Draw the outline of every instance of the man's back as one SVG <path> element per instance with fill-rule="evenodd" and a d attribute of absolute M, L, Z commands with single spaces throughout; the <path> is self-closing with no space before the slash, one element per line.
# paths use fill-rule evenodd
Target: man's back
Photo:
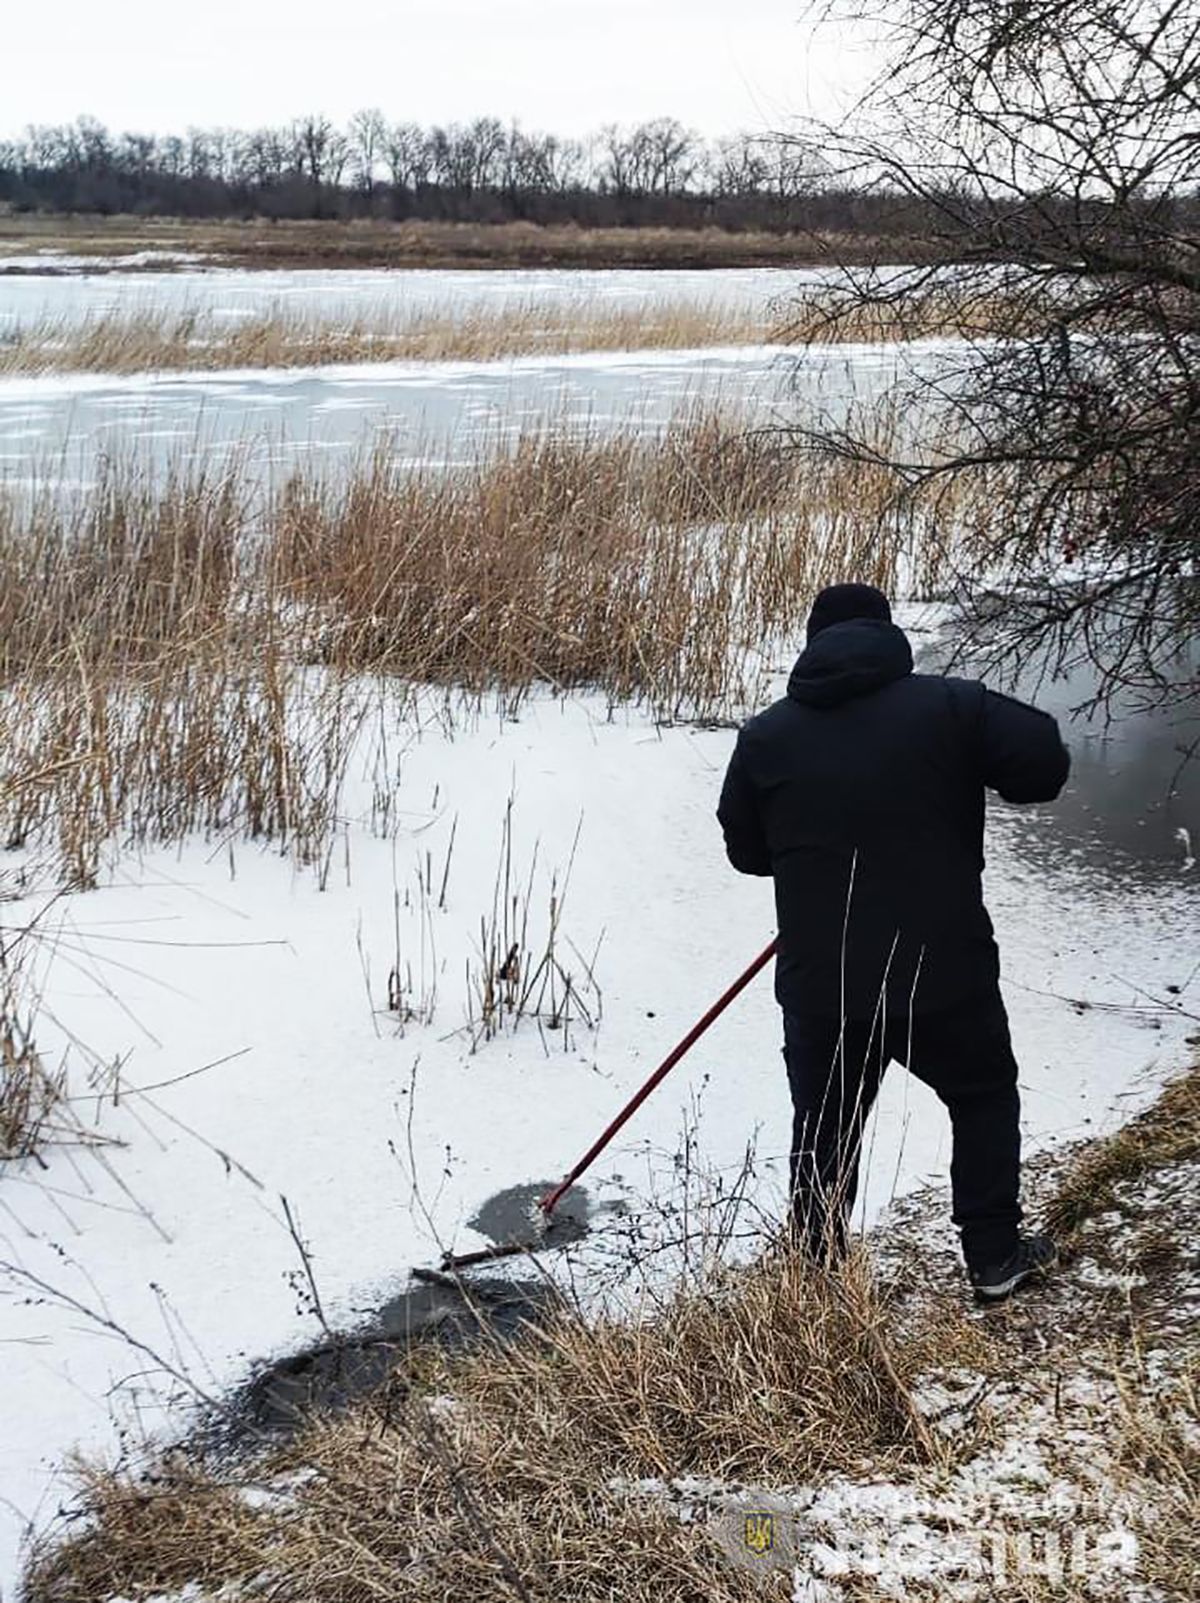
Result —
<path fill-rule="evenodd" d="M 781 1003 L 817 1013 L 869 1018 L 885 992 L 888 1011 L 925 1012 L 955 1005 L 995 985 L 999 963 L 982 895 L 984 789 L 989 786 L 1010 801 L 1041 801 L 1058 795 L 1069 764 L 1053 718 L 971 681 L 913 673 L 908 640 L 895 625 L 875 618 L 857 618 L 822 629 L 798 660 L 784 698 L 747 723 L 740 732 L 718 809 L 730 859 L 741 871 L 774 876 L 780 941 L 775 987 Z"/>

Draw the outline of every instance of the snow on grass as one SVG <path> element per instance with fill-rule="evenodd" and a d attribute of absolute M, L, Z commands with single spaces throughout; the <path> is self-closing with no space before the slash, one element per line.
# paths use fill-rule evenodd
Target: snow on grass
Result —
<path fill-rule="evenodd" d="M 253 382 L 299 386 L 318 381 L 340 386 L 366 382 L 383 384 L 422 383 L 451 387 L 502 369 L 505 374 L 553 377 L 555 372 L 593 371 L 638 374 L 652 370 L 683 370 L 737 367 L 752 363 L 757 368 L 786 361 L 775 346 L 754 344 L 666 350 L 577 352 L 475 360 L 429 361 L 406 360 L 286 367 L 251 367 L 121 374 L 97 373 L 56 373 L 0 376 L 0 401 L 67 397 L 101 392 L 135 394 L 185 387 L 193 391 L 218 394 L 226 389 Z M 838 347 L 836 360 L 854 360 L 852 347 Z"/>
<path fill-rule="evenodd" d="M 65 262 L 98 260 L 45 253 L 0 256 L 0 270 L 16 261 L 27 269 L 41 262 L 56 276 L 0 276 L 0 323 L 25 324 L 48 316 L 79 323 L 117 309 L 161 314 L 196 314 L 231 320 L 268 316 L 285 309 L 330 319 L 421 312 L 453 305 L 465 314 L 535 300 L 548 306 L 586 304 L 603 307 L 653 307 L 667 300 L 718 304 L 727 308 L 763 312 L 801 287 L 820 288 L 838 277 L 830 269 L 498 269 L 493 271 L 401 268 L 243 269 L 216 266 L 167 274 L 110 273 L 73 277 L 62 271 Z M 172 253 L 155 252 L 156 262 Z"/>
<path fill-rule="evenodd" d="M 1065 1261 L 1042 1288 L 1003 1309 L 975 1309 L 966 1316 L 980 1338 L 973 1348 L 961 1337 L 946 1350 L 970 1361 L 934 1368 L 912 1386 L 911 1399 L 937 1433 L 936 1450 L 907 1475 L 830 1473 L 809 1484 L 755 1484 L 691 1476 L 615 1477 L 609 1488 L 628 1499 L 658 1502 L 685 1526 L 701 1525 L 717 1537 L 728 1560 L 746 1570 L 789 1572 L 794 1597 L 836 1603 L 863 1596 L 903 1599 L 932 1596 L 981 1603 L 997 1595 L 1092 1597 L 1130 1603 L 1193 1595 L 1180 1569 L 1194 1532 L 1195 1379 L 1194 1310 L 1200 1291 L 1200 1259 L 1189 1249 L 1200 1215 L 1200 1180 L 1194 1111 L 1185 1130 L 1173 1128 L 1183 1098 L 1166 1095 L 1150 1109 L 1158 1136 L 1192 1149 L 1187 1161 L 1151 1165 L 1119 1186 L 1119 1206 L 1090 1216 L 1062 1238 Z M 877 1241 L 893 1279 L 889 1329 L 917 1333 L 936 1317 L 947 1248 L 941 1196 L 937 1188 L 905 1199 Z M 1180 1232 L 1180 1249 L 1125 1286 L 1096 1276 L 1096 1261 L 1136 1255 L 1145 1231 Z M 1041 1157 L 1033 1167 L 1032 1188 L 1045 1202 L 1065 1185 L 1073 1193 L 1078 1163 L 1096 1168 L 1113 1140 Z M 757 1552 L 749 1542 L 764 1516 L 772 1521 L 770 1550 Z M 1196 1070 L 1175 1083 L 1194 1099 Z M 1128 1126 L 1112 1139 L 1127 1146 Z"/>

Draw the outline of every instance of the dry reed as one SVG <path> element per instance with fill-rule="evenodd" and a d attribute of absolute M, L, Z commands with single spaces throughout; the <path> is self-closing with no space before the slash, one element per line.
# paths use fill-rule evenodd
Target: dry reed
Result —
<path fill-rule="evenodd" d="M 25 326 L 0 344 L 0 374 L 67 372 L 130 373 L 159 370 L 211 370 L 235 368 L 268 368 L 398 361 L 495 360 L 527 355 L 764 344 L 773 338 L 770 316 L 706 303 L 660 302 L 636 307 L 525 302 L 520 304 L 374 313 L 338 323 L 327 316 L 276 312 L 229 324 L 199 314 L 110 313 L 78 323 L 48 321 Z"/>
<path fill-rule="evenodd" d="M 37 997 L 27 979 L 28 933 L 17 930 L 0 941 L 0 1163 L 30 1157 L 57 1134 L 55 1121 L 65 1094 L 65 1073 L 48 1071 L 35 1041 Z"/>
<path fill-rule="evenodd" d="M 835 290 L 819 289 L 759 311 L 707 302 L 660 300 L 635 306 L 527 301 L 497 306 L 444 307 L 366 314 L 340 322 L 327 315 L 275 311 L 231 324 L 196 311 L 181 313 L 127 312 L 98 315 L 81 322 L 50 320 L 27 325 L 0 342 L 0 375 L 79 372 L 126 374 L 142 372 L 282 368 L 403 361 L 491 361 L 525 356 L 659 349 L 675 350 L 738 346 L 901 342 L 934 336 L 965 337 L 1012 329 L 1013 307 L 999 294 L 969 300 L 931 291 L 912 304 L 854 300 Z"/>
<path fill-rule="evenodd" d="M 1047 1208 L 1047 1225 L 1060 1237 L 1076 1231 L 1082 1223 L 1114 1207 L 1116 1188 L 1139 1180 L 1164 1164 L 1200 1160 L 1200 1067 L 1194 1067 L 1170 1081 L 1149 1108 L 1108 1137 L 1082 1145 L 1067 1164 Z"/>
<path fill-rule="evenodd" d="M 1191 1599 L 1200 1596 L 1200 1551 L 1195 1536 L 1200 1515 L 1200 1359 L 1193 1348 L 1180 1373 L 1169 1386 L 1155 1385 L 1149 1375 L 1140 1375 L 1141 1385 L 1123 1384 L 1120 1398 L 1121 1450 L 1124 1467 L 1144 1485 L 1151 1484 L 1156 1491 L 1152 1517 L 1145 1520 L 1139 1532 L 1139 1570 L 1163 1598 Z"/>
<path fill-rule="evenodd" d="M 770 336 L 774 342 L 787 345 L 864 343 L 889 344 L 934 338 L 969 340 L 991 335 L 1022 336 L 1045 330 L 1050 314 L 1050 305 L 1039 305 L 1028 285 L 1019 292 L 971 287 L 970 291 L 932 282 L 910 293 L 889 292 L 885 281 L 874 296 L 864 288 L 853 289 L 830 286 L 802 292 L 783 308 Z"/>
<path fill-rule="evenodd" d="M 106 468 L 80 500 L 47 492 L 0 505 L 0 829 L 10 847 L 49 846 L 67 883 L 93 884 L 105 841 L 173 841 L 194 830 L 274 836 L 312 859 L 329 833 L 373 676 L 401 703 L 414 684 L 516 701 L 538 683 L 639 701 L 661 718 L 734 716 L 757 691 L 763 645 L 793 633 L 814 590 L 848 575 L 892 587 L 915 528 L 887 476 L 807 457 L 718 415 L 690 414 L 655 437 L 628 433 L 563 438 L 539 429 L 454 471 L 402 466 L 383 448 L 334 479 L 303 468 L 263 488 L 236 456 L 216 469 L 201 463 L 154 476 L 134 460 Z"/>

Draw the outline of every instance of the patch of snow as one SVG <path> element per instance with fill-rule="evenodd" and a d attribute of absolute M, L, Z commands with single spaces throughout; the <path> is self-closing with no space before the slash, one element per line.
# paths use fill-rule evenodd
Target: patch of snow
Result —
<path fill-rule="evenodd" d="M 237 1497 L 248 1508 L 255 1511 L 286 1511 L 294 1506 L 296 1493 L 317 1478 L 318 1471 L 309 1467 L 304 1467 L 277 1478 L 268 1483 L 239 1484 L 235 1488 Z"/>
<path fill-rule="evenodd" d="M 866 1583 L 881 1597 L 902 1599 L 935 1585 L 938 1595 L 985 1603 L 1000 1572 L 1020 1567 L 1105 1579 L 1130 1576 L 1136 1560 L 1137 1542 L 1128 1523 L 1130 1511 L 1118 1497 L 1098 1498 L 1093 1490 L 1029 1473 L 1033 1460 L 1012 1443 L 1007 1456 L 1026 1478 L 1021 1491 L 996 1490 L 992 1478 L 1004 1465 L 1004 1454 L 984 1458 L 956 1472 L 942 1490 L 884 1480 L 856 1481 L 835 1476 L 818 1487 L 765 1489 L 708 1482 L 645 1480 L 613 1483 L 625 1495 L 662 1499 L 685 1524 L 702 1517 L 732 1562 L 752 1569 L 789 1567 L 793 1570 L 796 1597 L 842 1599 L 844 1582 L 857 1597 Z M 769 1555 L 747 1551 L 743 1535 L 745 1519 L 766 1514 L 773 1522 Z"/>
<path fill-rule="evenodd" d="M 628 372 L 635 377 L 650 370 L 737 367 L 748 362 L 779 361 L 779 348 L 768 344 L 633 351 L 591 351 L 537 354 L 482 360 L 401 360 L 286 367 L 259 367 L 153 371 L 128 374 L 90 373 L 58 373 L 0 376 L 0 400 L 69 396 L 99 391 L 149 392 L 166 386 L 203 387 L 216 393 L 255 381 L 284 386 L 300 386 L 318 381 L 334 384 L 424 382 L 439 385 L 459 385 L 475 376 L 501 371 L 513 375 L 553 376 L 556 371 Z"/>
<path fill-rule="evenodd" d="M 1083 1283 L 1100 1289 L 1115 1290 L 1127 1292 L 1139 1286 L 1144 1286 L 1147 1282 L 1147 1276 L 1134 1272 L 1121 1272 L 1105 1269 L 1088 1259 L 1083 1259 L 1074 1268 L 1074 1276 Z"/>
<path fill-rule="evenodd" d="M 444 1419 L 452 1417 L 461 1409 L 460 1401 L 454 1397 L 446 1394 L 437 1394 L 427 1399 L 425 1406 L 428 1412 L 436 1419 Z"/>
<path fill-rule="evenodd" d="M 109 1598 L 106 1603 L 233 1603 L 238 1594 L 230 1587 L 222 1587 L 216 1592 L 207 1591 L 197 1583 L 188 1583 L 182 1590 L 168 1594 L 162 1593 L 134 1600 L 119 1596 Z"/>
<path fill-rule="evenodd" d="M 77 273 L 90 271 L 127 270 L 159 266 L 179 266 L 200 264 L 209 258 L 203 253 L 152 249 L 109 255 L 82 255 L 54 249 L 46 249 L 31 253 L 0 254 L 0 276 L 7 272 L 20 271 L 23 275 Z"/>

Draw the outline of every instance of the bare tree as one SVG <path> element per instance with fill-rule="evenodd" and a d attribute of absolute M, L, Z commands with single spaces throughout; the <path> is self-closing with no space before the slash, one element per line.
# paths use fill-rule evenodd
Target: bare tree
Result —
<path fill-rule="evenodd" d="M 373 195 L 379 168 L 383 160 L 388 136 L 387 124 L 382 112 L 376 108 L 356 112 L 349 121 L 347 132 L 351 178 L 356 188 L 369 198 Z"/>
<path fill-rule="evenodd" d="M 479 118 L 472 123 L 466 133 L 466 147 L 469 152 L 470 166 L 470 188 L 474 191 L 497 189 L 502 185 L 509 137 L 503 125 L 496 118 Z"/>
<path fill-rule="evenodd" d="M 600 130 L 600 177 L 606 189 L 619 196 L 681 193 L 689 187 L 704 165 L 705 153 L 697 135 L 672 118 L 659 118 L 624 130 L 613 123 Z"/>
<path fill-rule="evenodd" d="M 98 168 L 110 165 L 113 158 L 113 142 L 107 128 L 93 117 L 85 116 L 77 118 L 74 130 L 74 137 L 77 143 L 81 161 L 86 165 Z"/>
<path fill-rule="evenodd" d="M 701 165 L 702 153 L 698 136 L 673 118 L 659 118 L 643 125 L 639 131 L 639 142 L 643 157 L 645 189 L 650 193 L 674 194 L 684 191 L 691 185 Z"/>
<path fill-rule="evenodd" d="M 833 154 L 837 182 L 910 202 L 927 233 L 931 265 L 889 273 L 851 273 L 827 312 L 830 326 L 880 313 L 911 334 L 941 322 L 963 337 L 932 372 L 911 367 L 902 381 L 903 446 L 883 453 L 912 492 L 947 517 L 956 487 L 975 480 L 987 509 L 956 586 L 970 647 L 998 665 L 1091 663 L 1100 699 L 1125 691 L 1153 697 L 1195 694 L 1200 601 L 1200 0 L 910 0 L 872 12 L 870 0 L 836 1 L 823 15 L 871 20 L 888 42 L 887 68 L 848 124 L 811 128 L 796 143 Z M 882 449 L 867 431 L 828 426 L 803 432 L 807 445 L 878 462 Z"/>
<path fill-rule="evenodd" d="M 620 197 L 633 193 L 635 188 L 636 159 L 631 136 L 616 124 L 608 124 L 601 128 L 597 137 L 599 156 L 599 181 L 602 187 Z"/>
<path fill-rule="evenodd" d="M 429 138 L 422 128 L 412 123 L 398 123 L 387 128 L 384 146 L 384 156 L 392 185 L 395 189 L 416 192 L 429 181 L 432 165 L 432 157 Z"/>
<path fill-rule="evenodd" d="M 157 146 L 153 136 L 127 132 L 121 135 L 115 154 L 115 162 L 129 172 L 143 178 L 154 170 L 157 159 Z"/>
<path fill-rule="evenodd" d="M 713 193 L 718 196 L 739 198 L 756 195 L 764 189 L 768 179 L 769 169 L 760 138 L 746 133 L 740 133 L 717 141 L 708 155 L 707 168 L 708 182 Z"/>
<path fill-rule="evenodd" d="M 322 216 L 325 208 L 324 194 L 339 184 L 347 162 L 349 146 L 346 139 L 325 116 L 317 114 L 309 114 L 294 123 L 291 132 L 297 172 L 306 178 L 311 189 L 313 216 Z"/>

